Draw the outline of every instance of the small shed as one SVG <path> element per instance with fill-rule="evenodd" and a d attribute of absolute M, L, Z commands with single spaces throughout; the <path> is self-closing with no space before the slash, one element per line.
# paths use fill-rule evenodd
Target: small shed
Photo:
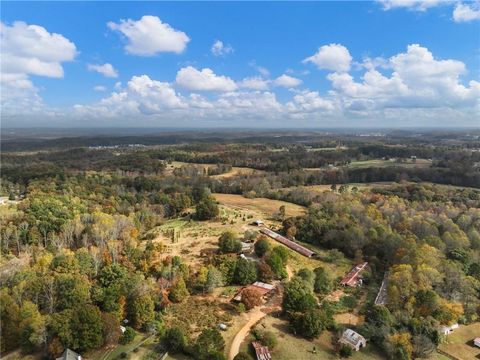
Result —
<path fill-rule="evenodd" d="M 252 343 L 252 347 L 253 345 L 255 351 L 257 360 L 270 360 L 272 359 L 271 355 L 267 346 L 263 346 L 260 342 L 255 341 L 253 342 Z"/>
<path fill-rule="evenodd" d="M 82 360 L 82 359 L 81 355 L 67 348 L 59 358 L 56 358 L 56 360 Z"/>
<path fill-rule="evenodd" d="M 448 335 L 454 331 L 454 330 L 459 328 L 459 324 L 458 323 L 454 323 L 454 324 L 447 326 L 441 326 L 439 330 L 440 334 L 444 335 Z"/>
<path fill-rule="evenodd" d="M 252 243 L 242 242 L 241 243 L 241 247 L 242 245 L 241 252 L 242 253 L 251 253 L 253 250 L 253 245 Z"/>
<path fill-rule="evenodd" d="M 264 222 L 262 220 L 258 219 L 254 221 L 253 224 L 257 226 L 263 226 L 264 224 Z"/>
<path fill-rule="evenodd" d="M 343 333 L 341 339 L 340 337 L 339 343 L 350 347 L 354 350 L 358 352 L 361 348 L 366 346 L 366 339 L 361 335 L 351 329 L 346 329 Z"/>
<path fill-rule="evenodd" d="M 478 337 L 474 339 L 474 345 L 478 347 L 480 347 L 480 337 Z"/>

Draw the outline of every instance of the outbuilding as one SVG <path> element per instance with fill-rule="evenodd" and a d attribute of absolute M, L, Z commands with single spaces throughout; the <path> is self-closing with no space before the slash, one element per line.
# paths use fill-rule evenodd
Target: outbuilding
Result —
<path fill-rule="evenodd" d="M 366 339 L 361 335 L 351 329 L 346 329 L 343 333 L 341 339 L 340 337 L 339 343 L 350 347 L 354 350 L 358 352 L 361 348 L 366 346 Z"/>

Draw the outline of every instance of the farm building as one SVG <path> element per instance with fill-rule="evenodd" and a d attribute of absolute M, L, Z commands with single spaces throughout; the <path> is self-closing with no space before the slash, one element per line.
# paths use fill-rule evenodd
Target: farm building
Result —
<path fill-rule="evenodd" d="M 353 268 L 350 271 L 341 281 L 340 284 L 343 286 L 355 287 L 363 285 L 362 284 L 361 272 L 365 269 L 365 268 L 368 264 L 368 262 L 364 262 L 364 263 L 357 265 Z"/>
<path fill-rule="evenodd" d="M 264 298 L 271 294 L 275 289 L 275 286 L 273 285 L 257 281 L 252 284 L 242 288 L 237 292 L 233 298 L 233 301 L 240 302 L 242 301 L 242 293 L 247 289 L 253 289 L 258 291 L 262 296 Z"/>
<path fill-rule="evenodd" d="M 375 301 L 375 305 L 385 305 L 387 302 L 387 283 L 388 271 L 385 275 L 380 288 L 376 297 Z"/>
<path fill-rule="evenodd" d="M 260 342 L 255 341 L 253 342 L 252 343 L 252 347 L 253 345 L 256 355 L 256 359 L 259 360 L 271 360 L 272 358 L 269 352 L 269 351 L 268 347 L 262 345 Z"/>
<path fill-rule="evenodd" d="M 358 352 L 361 348 L 366 346 L 366 339 L 361 335 L 354 331 L 350 329 L 346 329 L 343 333 L 341 339 L 340 337 L 339 343 L 350 347 L 354 350 Z"/>
<path fill-rule="evenodd" d="M 478 337 L 474 339 L 474 345 L 478 347 L 480 347 L 480 337 Z"/>
<path fill-rule="evenodd" d="M 261 228 L 260 232 L 270 237 L 286 246 L 295 251 L 305 256 L 310 258 L 317 254 L 316 253 L 283 236 L 267 228 Z"/>
<path fill-rule="evenodd" d="M 253 250 L 253 245 L 252 243 L 242 242 L 241 243 L 241 247 L 242 245 L 241 252 L 241 253 L 245 254 L 246 253 L 251 253 Z"/>
<path fill-rule="evenodd" d="M 72 350 L 71 350 L 67 348 L 59 358 L 56 358 L 56 360 L 82 360 L 82 359 L 81 355 L 80 355 Z"/>
<path fill-rule="evenodd" d="M 441 326 L 439 330 L 440 334 L 444 335 L 448 335 L 454 331 L 454 330 L 459 328 L 459 324 L 457 323 L 454 324 L 449 326 Z"/>

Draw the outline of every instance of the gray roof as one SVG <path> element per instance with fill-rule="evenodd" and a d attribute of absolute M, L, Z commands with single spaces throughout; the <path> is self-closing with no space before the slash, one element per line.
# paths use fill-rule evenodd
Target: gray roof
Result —
<path fill-rule="evenodd" d="M 80 360 L 82 359 L 80 355 L 72 350 L 71 350 L 67 348 L 60 357 L 55 360 Z"/>

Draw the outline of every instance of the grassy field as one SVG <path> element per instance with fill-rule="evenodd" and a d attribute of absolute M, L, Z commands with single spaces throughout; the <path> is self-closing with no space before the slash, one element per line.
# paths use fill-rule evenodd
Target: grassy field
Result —
<path fill-rule="evenodd" d="M 305 208 L 301 206 L 294 204 L 282 201 L 263 198 L 254 198 L 252 199 L 246 198 L 240 195 L 228 194 L 217 194 L 213 194 L 215 198 L 220 204 L 225 205 L 234 209 L 240 209 L 250 211 L 251 214 L 255 214 L 259 216 L 263 219 L 271 217 L 279 210 L 280 206 L 284 205 L 286 209 L 286 217 L 302 215 L 305 211 Z"/>
<path fill-rule="evenodd" d="M 293 335 L 288 331 L 288 324 L 286 320 L 281 319 L 271 316 L 267 316 L 256 326 L 259 329 L 272 331 L 276 336 L 278 340 L 278 345 L 272 352 L 272 358 L 276 360 L 289 360 L 293 359 L 304 360 L 331 360 L 339 358 L 334 351 L 332 341 L 333 334 L 330 332 L 325 332 L 318 338 L 310 341 Z M 368 360 L 385 359 L 379 354 L 369 344 L 365 349 L 355 353 L 350 359 L 357 360 Z M 249 338 L 242 344 L 241 351 L 251 351 L 250 344 L 253 338 Z M 315 346 L 316 353 L 312 352 Z"/>
<path fill-rule="evenodd" d="M 356 168 L 382 167 L 398 166 L 410 168 L 413 167 L 428 167 L 432 165 L 432 161 L 427 159 L 418 159 L 414 162 L 409 159 L 404 162 L 397 162 L 396 159 L 385 160 L 379 159 L 372 159 L 374 160 L 358 161 L 352 161 L 347 167 Z"/>
<path fill-rule="evenodd" d="M 462 325 L 451 334 L 447 336 L 444 343 L 440 344 L 439 349 L 455 358 L 463 360 L 469 360 L 478 359 L 480 356 L 480 348 L 473 346 L 473 339 L 480 336 L 480 323 L 475 323 L 466 326 Z"/>

